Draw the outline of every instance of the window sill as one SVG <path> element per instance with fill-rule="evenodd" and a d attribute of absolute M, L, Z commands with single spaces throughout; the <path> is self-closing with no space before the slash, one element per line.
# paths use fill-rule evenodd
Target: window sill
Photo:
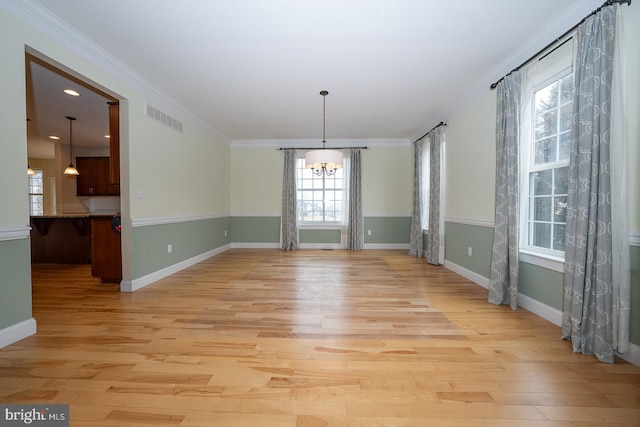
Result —
<path fill-rule="evenodd" d="M 538 253 L 533 251 L 520 249 L 519 254 L 519 260 L 523 262 L 541 267 L 562 273 L 564 272 L 564 258 L 545 254 Z"/>
<path fill-rule="evenodd" d="M 326 230 L 331 229 L 333 230 L 338 229 L 338 230 L 343 228 L 342 224 L 336 223 L 329 224 L 325 223 L 298 223 L 297 225 L 298 229 L 318 229 L 318 230 L 322 229 Z"/>

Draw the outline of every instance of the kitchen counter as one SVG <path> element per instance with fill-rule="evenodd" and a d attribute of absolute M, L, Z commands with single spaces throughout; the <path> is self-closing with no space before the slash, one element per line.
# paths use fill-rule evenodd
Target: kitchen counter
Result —
<path fill-rule="evenodd" d="M 121 278 L 121 261 L 120 234 L 112 229 L 111 222 L 115 213 L 69 213 L 65 214 L 36 216 L 31 216 L 31 258 L 33 263 L 84 264 L 92 264 L 92 274 L 105 282 L 119 282 Z"/>

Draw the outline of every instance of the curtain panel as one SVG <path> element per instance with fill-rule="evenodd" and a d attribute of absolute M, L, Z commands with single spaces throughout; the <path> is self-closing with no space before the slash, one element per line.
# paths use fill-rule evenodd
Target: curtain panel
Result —
<path fill-rule="evenodd" d="M 362 250 L 364 243 L 364 231 L 362 207 L 362 193 L 361 170 L 361 149 L 352 149 L 349 154 L 348 203 L 348 218 L 346 238 L 346 248 L 350 250 Z"/>
<path fill-rule="evenodd" d="M 444 126 L 439 126 L 429 133 L 429 154 L 430 158 L 429 167 L 429 203 L 428 228 L 425 257 L 430 264 L 439 265 L 444 264 L 444 227 L 441 203 L 442 185 L 442 167 L 444 135 Z"/>
<path fill-rule="evenodd" d="M 424 238 L 423 234 L 424 224 L 422 222 L 423 200 L 423 180 L 422 159 L 425 143 L 424 139 L 413 143 L 414 157 L 413 194 L 412 219 L 411 223 L 410 236 L 409 255 L 422 257 L 424 249 Z"/>
<path fill-rule="evenodd" d="M 283 176 L 282 199 L 281 228 L 281 250 L 285 251 L 298 249 L 299 243 L 297 223 L 297 218 L 296 171 L 296 159 L 297 155 L 295 150 L 284 150 L 284 161 Z"/>
<path fill-rule="evenodd" d="M 521 87 L 521 71 L 517 70 L 504 77 L 497 88 L 496 137 L 496 171 L 495 204 L 495 222 L 491 263 L 488 301 L 493 304 L 509 304 L 513 310 L 517 309 L 519 258 L 519 147 L 520 135 Z"/>
<path fill-rule="evenodd" d="M 609 6 L 602 9 L 585 20 L 577 29 L 575 71 L 574 113 L 570 146 L 569 185 L 567 205 L 565 239 L 564 298 L 562 332 L 562 338 L 571 340 L 574 352 L 594 355 L 603 362 L 613 363 L 615 350 L 624 350 L 628 342 L 628 320 L 623 319 L 626 314 L 620 312 L 620 296 L 628 293 L 629 283 L 613 282 L 613 233 L 611 200 L 621 194 L 612 189 L 611 170 L 611 154 L 613 146 L 625 144 L 624 140 L 612 141 L 612 96 L 617 6 Z M 614 330 L 614 326 L 618 329 L 627 327 L 626 335 L 624 330 Z M 629 269 L 629 265 L 617 267 Z M 628 237 L 628 231 L 623 231 Z"/>

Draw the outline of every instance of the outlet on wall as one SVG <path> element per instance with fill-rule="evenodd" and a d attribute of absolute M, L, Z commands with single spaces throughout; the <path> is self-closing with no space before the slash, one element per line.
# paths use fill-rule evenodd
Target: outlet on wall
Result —
<path fill-rule="evenodd" d="M 227 230 L 224 230 L 224 236 L 227 237 Z"/>
<path fill-rule="evenodd" d="M 371 236 L 372 234 L 372 230 L 368 230 L 367 232 L 368 236 Z"/>
<path fill-rule="evenodd" d="M 473 247 L 468 247 L 467 250 L 468 256 L 472 256 L 473 251 L 472 248 Z"/>
<path fill-rule="evenodd" d="M 167 253 L 172 253 L 172 244 L 168 244 L 167 247 Z"/>

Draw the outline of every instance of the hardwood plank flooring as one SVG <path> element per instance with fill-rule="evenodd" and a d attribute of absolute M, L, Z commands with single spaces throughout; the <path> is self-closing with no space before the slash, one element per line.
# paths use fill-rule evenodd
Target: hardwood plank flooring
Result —
<path fill-rule="evenodd" d="M 0 403 L 70 404 L 71 426 L 255 426 L 300 427 L 331 426 L 537 426 L 640 426 L 640 369 L 617 358 L 614 365 L 601 364 L 594 357 L 574 354 L 569 343 L 560 339 L 560 328 L 524 310 L 487 304 L 487 290 L 442 267 L 432 266 L 401 251 L 242 250 L 232 249 L 130 294 L 120 293 L 117 285 L 100 284 L 91 277 L 88 265 L 33 265 L 33 315 L 38 323 L 38 334 L 0 350 Z"/>

